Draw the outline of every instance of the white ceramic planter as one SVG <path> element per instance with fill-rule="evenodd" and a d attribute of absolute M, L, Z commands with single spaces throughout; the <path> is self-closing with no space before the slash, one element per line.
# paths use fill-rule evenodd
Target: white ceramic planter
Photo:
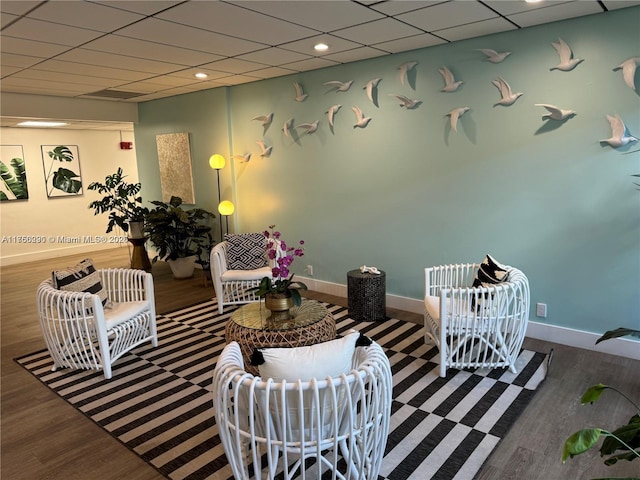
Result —
<path fill-rule="evenodd" d="M 174 278 L 180 279 L 193 277 L 195 266 L 195 262 L 198 256 L 195 255 L 187 257 L 179 258 L 175 260 L 166 260 L 172 271 Z"/>

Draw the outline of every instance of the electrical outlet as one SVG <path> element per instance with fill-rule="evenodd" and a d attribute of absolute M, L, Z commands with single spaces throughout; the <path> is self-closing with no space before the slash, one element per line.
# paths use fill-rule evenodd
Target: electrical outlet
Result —
<path fill-rule="evenodd" d="M 311 265 L 307 265 L 306 271 L 307 269 L 307 273 L 309 276 L 313 276 L 313 266 Z"/>
<path fill-rule="evenodd" d="M 541 303 L 537 303 L 536 306 L 536 316 L 542 318 L 546 318 L 547 316 L 547 304 Z"/>

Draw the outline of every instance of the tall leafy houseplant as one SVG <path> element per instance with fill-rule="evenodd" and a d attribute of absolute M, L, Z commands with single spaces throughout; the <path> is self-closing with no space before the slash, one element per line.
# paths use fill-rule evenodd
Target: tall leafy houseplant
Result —
<path fill-rule="evenodd" d="M 613 430 L 608 430 L 601 428 L 586 428 L 573 433 L 565 442 L 562 454 L 563 463 L 568 459 L 588 451 L 598 443 L 600 439 L 604 438 L 600 450 L 601 457 L 606 457 L 604 463 L 608 466 L 613 465 L 620 460 L 632 461 L 640 458 L 640 405 L 619 390 L 611 386 L 604 385 L 600 383 L 589 388 L 581 398 L 581 404 L 594 404 L 606 390 L 611 390 L 625 398 L 633 407 L 634 412 L 627 424 L 621 426 Z M 640 338 L 640 331 L 626 328 L 620 328 L 606 332 L 597 340 L 596 344 L 609 339 L 630 335 Z"/>
<path fill-rule="evenodd" d="M 105 196 L 102 199 L 93 201 L 89 204 L 89 208 L 94 208 L 94 215 L 105 213 L 109 213 L 109 222 L 107 228 L 106 233 L 110 233 L 116 225 L 126 232 L 128 232 L 130 222 L 143 222 L 145 217 L 149 210 L 145 207 L 142 207 L 142 199 L 140 195 L 141 187 L 141 183 L 126 183 L 122 168 L 118 168 L 116 173 L 106 176 L 104 183 L 96 182 L 91 183 L 88 187 L 89 190 L 94 190 Z"/>
<path fill-rule="evenodd" d="M 213 243 L 210 220 L 215 218 L 214 214 L 201 208 L 184 209 L 182 206 L 183 202 L 180 197 L 172 196 L 169 202 L 155 201 L 150 202 L 156 206 L 146 214 L 144 230 L 149 239 L 157 249 L 157 253 L 152 262 L 162 259 L 169 261 L 175 276 L 183 276 L 177 275 L 172 262 L 182 258 L 193 257 L 194 263 L 203 251 Z M 191 276 L 193 272 L 193 263 L 190 274 L 184 276 Z"/>

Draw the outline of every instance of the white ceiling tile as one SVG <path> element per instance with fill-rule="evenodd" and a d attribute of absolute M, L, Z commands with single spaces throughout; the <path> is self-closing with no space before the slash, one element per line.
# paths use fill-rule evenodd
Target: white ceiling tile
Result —
<path fill-rule="evenodd" d="M 322 57 L 327 59 L 342 63 L 347 63 L 385 55 L 387 55 L 387 52 L 375 48 L 367 47 L 361 47 L 332 54 Z"/>
<path fill-rule="evenodd" d="M 47 60 L 34 67 L 34 69 L 45 72 L 48 71 L 61 72 L 65 72 L 83 75 L 97 76 L 117 80 L 127 81 L 142 80 L 151 77 L 150 73 L 138 72 L 130 70 L 83 64 L 72 62 L 67 62 L 56 60 Z"/>
<path fill-rule="evenodd" d="M 9 85 L 21 86 L 35 88 L 46 86 L 49 83 L 45 75 L 39 79 L 29 79 L 14 76 L 3 80 L 3 83 L 7 83 Z M 56 89 L 69 92 L 76 94 L 81 94 L 95 90 L 95 85 L 85 85 L 76 83 L 56 82 Z"/>
<path fill-rule="evenodd" d="M 49 82 L 60 82 L 72 84 L 89 85 L 105 87 L 105 88 L 111 86 L 116 82 L 119 84 L 122 80 L 107 79 L 100 77 L 76 74 L 72 74 L 67 72 L 46 72 L 30 69 L 17 74 L 13 77 L 20 78 L 35 79 L 40 80 L 45 79 Z"/>
<path fill-rule="evenodd" d="M 264 44 L 260 44 L 231 37 L 158 19 L 148 18 L 118 31 L 119 35 L 165 44 L 227 56 L 233 56 L 264 48 Z"/>
<path fill-rule="evenodd" d="M 206 81 L 214 80 L 225 77 L 231 75 L 227 72 L 218 71 L 210 68 L 200 66 L 196 68 L 190 68 L 179 71 L 174 72 L 166 77 L 172 77 L 184 79 L 188 80 L 188 83 L 201 83 L 204 81 L 195 77 L 195 73 L 205 73 L 209 76 Z"/>
<path fill-rule="evenodd" d="M 500 17 L 487 20 L 436 31 L 434 33 L 450 41 L 466 39 L 498 32 L 513 30 L 517 29 L 517 27 L 503 18 Z"/>
<path fill-rule="evenodd" d="M 276 45 L 317 34 L 317 31 L 255 12 L 235 5 L 221 2 L 189 2 L 175 7 L 157 15 L 160 18 L 227 35 L 272 45 Z"/>
<path fill-rule="evenodd" d="M 130 56 L 154 60 L 181 65 L 192 66 L 207 63 L 224 58 L 223 56 L 205 52 L 171 46 L 172 45 L 161 45 L 157 43 L 115 35 L 107 35 L 83 45 L 83 48 L 112 53 L 125 53 Z"/>
<path fill-rule="evenodd" d="M 4 77 L 5 76 L 12 75 L 24 69 L 20 67 L 18 67 L 10 66 L 2 64 L 0 66 L 0 75 Z"/>
<path fill-rule="evenodd" d="M 175 5 L 182 3 L 185 0 L 155 0 L 151 1 L 147 0 L 105 0 L 94 2 L 101 4 L 128 11 L 148 15 L 152 15 L 158 12 L 160 12 Z"/>
<path fill-rule="evenodd" d="M 296 71 L 280 67 L 269 67 L 267 68 L 259 69 L 251 72 L 251 75 L 264 79 L 269 78 L 273 78 L 281 76 L 284 76 L 289 74 L 296 73 Z"/>
<path fill-rule="evenodd" d="M 617 9 L 630 7 L 635 6 L 640 6 L 640 0 L 603 0 L 603 3 L 608 10 L 613 10 Z"/>
<path fill-rule="evenodd" d="M 490 9 L 477 2 L 455 1 L 440 3 L 408 13 L 399 15 L 397 18 L 410 24 L 429 32 L 459 25 L 487 19 L 499 16 Z"/>
<path fill-rule="evenodd" d="M 602 11 L 597 2 L 575 1 L 577 2 L 568 2 L 513 15 L 508 17 L 521 27 L 526 27 L 556 21 L 573 17 L 597 13 Z"/>
<path fill-rule="evenodd" d="M 80 63 L 91 65 L 96 63 L 103 66 L 115 68 L 119 68 L 151 73 L 158 74 L 170 73 L 176 70 L 184 68 L 184 66 L 180 65 L 159 62 L 154 60 L 149 60 L 128 56 L 102 52 L 81 48 L 77 48 L 56 57 L 57 60 Z"/>
<path fill-rule="evenodd" d="M 0 16 L 0 27 L 4 29 L 4 28 L 12 22 L 19 18 L 19 17 L 20 16 L 3 13 Z M 4 4 L 0 1 L 0 5 Z"/>
<path fill-rule="evenodd" d="M 307 55 L 318 56 L 326 55 L 346 50 L 348 50 L 362 46 L 361 44 L 357 43 L 331 35 L 325 34 L 281 45 L 282 49 L 290 50 Z M 322 52 L 316 52 L 313 47 L 318 43 L 324 43 L 329 46 L 329 50 Z"/>
<path fill-rule="evenodd" d="M 44 42 L 48 42 L 61 45 L 75 46 L 87 42 L 96 38 L 102 34 L 101 32 L 32 19 L 26 18 L 22 18 L 11 25 L 3 29 L 2 33 L 10 36 Z"/>
<path fill-rule="evenodd" d="M 368 45 L 394 39 L 416 35 L 424 32 L 420 30 L 404 23 L 391 18 L 387 18 L 331 32 L 335 35 L 361 44 Z"/>
<path fill-rule="evenodd" d="M 289 64 L 283 65 L 283 67 L 293 70 L 302 71 L 307 71 L 322 68 L 333 66 L 337 65 L 339 63 L 333 61 L 322 58 L 312 58 L 297 62 L 293 62 Z"/>
<path fill-rule="evenodd" d="M 506 16 L 518 13 L 526 12 L 564 3 L 570 3 L 576 0 L 568 0 L 566 1 L 556 0 L 551 4 L 548 2 L 543 1 L 537 2 L 527 2 L 520 0 L 486 0 L 485 4 L 492 8 L 502 15 Z"/>
<path fill-rule="evenodd" d="M 371 8 L 387 15 L 397 15 L 436 4 L 443 3 L 450 0 L 393 0 L 371 5 Z"/>
<path fill-rule="evenodd" d="M 269 65 L 276 66 L 287 63 L 303 60 L 310 57 L 309 56 L 298 52 L 277 47 L 271 47 L 266 49 L 258 50 L 245 54 L 237 56 L 236 58 L 242 59 L 259 63 L 268 63 Z"/>
<path fill-rule="evenodd" d="M 109 32 L 142 19 L 144 16 L 139 14 L 125 11 L 107 6 L 84 1 L 64 1 L 60 2 L 47 2 L 28 14 L 28 17 L 55 23 L 94 30 L 102 32 Z"/>
<path fill-rule="evenodd" d="M 65 51 L 69 50 L 70 47 L 56 44 L 41 42 L 25 39 L 17 38 L 9 36 L 3 36 L 1 46 L 2 52 L 7 52 L 45 58 L 55 56 Z"/>
<path fill-rule="evenodd" d="M 0 55 L 0 63 L 4 69 L 5 66 L 19 67 L 22 68 L 30 67 L 38 63 L 43 61 L 45 59 L 36 57 L 2 52 Z"/>
<path fill-rule="evenodd" d="M 216 61 L 200 66 L 204 68 L 209 68 L 217 71 L 226 72 L 234 74 L 240 74 L 250 72 L 258 69 L 265 68 L 266 65 L 235 58 L 227 58 L 227 59 Z"/>
<path fill-rule="evenodd" d="M 391 53 L 395 53 L 442 44 L 447 42 L 444 40 L 428 33 L 426 33 L 410 37 L 406 37 L 401 39 L 384 42 L 374 45 L 375 47 Z"/>
<path fill-rule="evenodd" d="M 328 1 L 306 0 L 289 1 L 273 0 L 242 0 L 229 2 L 239 6 L 260 12 L 323 32 L 329 32 L 348 27 L 352 25 L 380 19 L 383 15 L 366 7 L 350 1 Z"/>
<path fill-rule="evenodd" d="M 36 0 L 4 0 L 0 2 L 0 10 L 3 14 L 5 13 L 9 13 L 20 16 L 25 14 L 36 6 L 43 2 Z"/>

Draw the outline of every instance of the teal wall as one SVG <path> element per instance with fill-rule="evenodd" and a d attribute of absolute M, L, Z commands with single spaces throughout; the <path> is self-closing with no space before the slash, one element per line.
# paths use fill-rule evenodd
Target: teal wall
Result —
<path fill-rule="evenodd" d="M 619 326 L 640 327 L 640 194 L 631 175 L 640 173 L 640 145 L 615 149 L 598 142 L 611 134 L 605 115 L 619 113 L 632 133 L 640 134 L 640 95 L 624 85 L 621 72 L 611 70 L 625 59 L 640 54 L 640 8 L 632 8 L 473 39 L 242 85 L 191 94 L 140 104 L 136 138 L 144 197 L 159 196 L 155 134 L 188 131 L 191 135 L 197 204 L 214 209 L 217 202 L 215 175 L 206 165 L 210 153 L 236 154 L 253 153 L 249 163 L 234 161 L 226 170 L 224 198 L 234 199 L 237 207 L 233 220 L 236 231 L 260 231 L 275 223 L 288 241 L 306 240 L 306 256 L 294 263 L 295 273 L 303 273 L 304 265 L 313 264 L 316 279 L 345 284 L 347 271 L 367 263 L 387 272 L 387 293 L 419 299 L 423 294 L 423 268 L 436 264 L 479 261 L 489 252 L 501 262 L 519 267 L 529 276 L 533 302 L 548 303 L 549 324 L 596 332 Z M 551 44 L 561 36 L 584 62 L 571 72 L 549 71 L 559 60 Z M 492 107 L 500 96 L 491 82 L 500 75 L 523 95 L 512 107 Z M 284 122 L 293 116 L 296 124 L 320 120 L 319 132 L 289 140 L 280 132 Z M 541 121 L 546 111 L 535 103 L 546 103 L 576 110 L 578 115 L 563 123 Z M 437 68 L 447 65 L 464 84 L 454 93 L 440 93 L 443 83 Z M 417 61 L 415 89 L 400 84 L 397 67 L 405 61 Z M 484 62 L 478 47 L 514 52 L 503 64 Z M 458 123 L 458 134 L 450 130 L 445 114 L 458 105 L 471 107 Z M 368 100 L 362 88 L 373 77 L 381 77 L 378 108 Z M 418 109 L 405 111 L 390 94 L 400 94 L 424 101 Z M 354 129 L 353 105 L 358 105 L 372 120 L 366 129 Z M 349 92 L 335 94 L 323 83 L 334 80 L 355 80 Z M 293 81 L 301 82 L 309 96 L 303 103 L 294 102 Z M 336 102 L 342 105 L 331 132 L 325 111 Z M 264 135 L 261 124 L 251 118 L 273 112 L 273 123 Z M 257 140 L 273 146 L 271 158 L 260 158 Z"/>

